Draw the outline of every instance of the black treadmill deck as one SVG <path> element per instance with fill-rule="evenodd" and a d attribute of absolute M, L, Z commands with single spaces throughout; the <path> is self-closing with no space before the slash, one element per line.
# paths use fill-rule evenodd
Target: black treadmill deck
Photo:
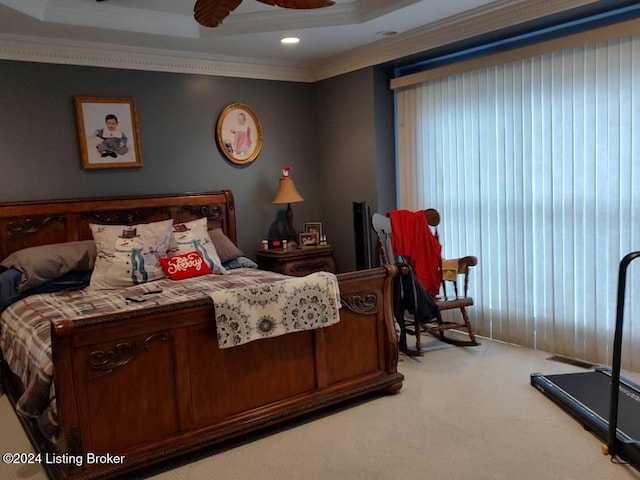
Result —
<path fill-rule="evenodd" d="M 604 421 L 608 422 L 610 407 L 610 398 L 611 378 L 609 370 L 598 369 L 590 372 L 569 374 L 549 375 L 544 376 L 566 395 L 571 397 L 585 408 L 589 409 Z M 640 387 L 627 379 L 621 378 L 619 404 L 619 419 L 618 430 L 623 432 L 629 438 L 635 439 L 640 438 Z"/>
<path fill-rule="evenodd" d="M 610 409 L 611 373 L 609 369 L 598 369 L 594 371 L 580 373 L 549 375 L 543 375 L 539 373 L 534 373 L 530 375 L 531 384 L 580 422 L 587 429 L 591 431 L 603 440 L 607 441 L 608 429 L 608 421 Z M 640 454 L 637 449 L 638 443 L 635 439 L 640 439 L 640 386 L 621 376 L 619 390 L 617 439 L 621 444 L 620 456 L 633 463 L 636 468 L 640 468 Z"/>

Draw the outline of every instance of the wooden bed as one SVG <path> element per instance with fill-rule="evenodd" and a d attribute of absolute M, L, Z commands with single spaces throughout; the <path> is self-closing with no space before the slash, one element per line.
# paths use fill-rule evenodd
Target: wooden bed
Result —
<path fill-rule="evenodd" d="M 71 464 L 42 464 L 50 478 L 111 478 L 176 457 L 371 392 L 394 393 L 401 389 L 404 377 L 397 372 L 398 348 L 392 317 L 391 286 L 396 267 L 388 266 L 338 275 L 342 307 L 338 324 L 315 330 L 298 332 L 256 341 L 228 349 L 218 349 L 212 300 L 192 301 L 101 317 L 57 322 L 51 326 L 54 379 L 60 424 L 59 440 L 55 446 L 43 440 L 34 422 L 19 417 L 36 451 L 84 457 L 82 468 Z M 89 223 L 128 224 L 151 222 L 172 218 L 179 223 L 207 216 L 210 227 L 218 226 L 236 243 L 236 219 L 232 192 L 220 191 L 210 193 L 128 197 L 0 204 L 0 259 L 24 247 L 92 238 Z M 2 361 L 2 384 L 13 405 L 24 388 Z M 112 369 L 93 368 L 90 358 L 97 352 L 106 352 L 113 361 Z M 124 456 L 124 463 L 86 463 L 89 454 Z"/>

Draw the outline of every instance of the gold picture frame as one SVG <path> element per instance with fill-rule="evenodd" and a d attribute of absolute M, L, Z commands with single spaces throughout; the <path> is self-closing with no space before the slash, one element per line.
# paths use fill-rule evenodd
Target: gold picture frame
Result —
<path fill-rule="evenodd" d="M 130 97 L 93 97 L 75 96 L 74 101 L 79 141 L 83 168 L 88 169 L 121 168 L 136 168 L 142 165 L 136 112 L 134 99 Z"/>
<path fill-rule="evenodd" d="M 88 169 L 103 168 L 122 168 L 141 167 L 140 144 L 138 138 L 138 125 L 135 102 L 132 97 L 73 97 L 76 113 L 76 119 L 80 144 L 80 152 L 82 156 L 82 168 Z"/>
<path fill-rule="evenodd" d="M 255 160 L 260 152 L 262 145 L 263 132 L 261 124 L 255 112 L 247 105 L 240 103 L 233 103 L 224 108 L 218 119 L 216 126 L 216 138 L 218 146 L 227 159 L 236 164 L 241 165 L 249 164 Z"/>

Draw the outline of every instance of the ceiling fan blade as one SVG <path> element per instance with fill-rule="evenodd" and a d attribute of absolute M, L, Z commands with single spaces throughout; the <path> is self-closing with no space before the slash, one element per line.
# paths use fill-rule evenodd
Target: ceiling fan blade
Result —
<path fill-rule="evenodd" d="M 194 7 L 194 19 L 201 25 L 207 27 L 217 27 L 234 10 L 239 6 L 242 0 L 196 0 Z M 260 2 L 268 5 L 294 9 L 316 9 L 330 6 L 336 3 L 331 0 L 257 0 Z M 95 0 L 101 2 L 106 0 Z"/>
<path fill-rule="evenodd" d="M 326 7 L 330 6 L 335 4 L 335 2 L 330 0 L 257 0 L 260 2 L 269 5 L 278 6 L 283 8 L 298 9 L 314 9 Z"/>
<path fill-rule="evenodd" d="M 206 27 L 216 27 L 228 16 L 231 11 L 238 7 L 242 0 L 197 0 L 194 6 L 194 19 L 200 24 Z"/>

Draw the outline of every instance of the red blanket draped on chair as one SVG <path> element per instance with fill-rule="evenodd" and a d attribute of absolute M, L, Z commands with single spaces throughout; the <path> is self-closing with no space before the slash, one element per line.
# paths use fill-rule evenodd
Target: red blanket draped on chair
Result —
<path fill-rule="evenodd" d="M 392 228 L 392 242 L 394 253 L 403 257 L 412 268 L 419 282 L 430 295 L 438 296 L 440 288 L 440 281 L 439 264 L 441 256 L 441 246 L 429 227 L 424 211 L 413 212 L 406 210 L 394 210 L 389 212 Z"/>

